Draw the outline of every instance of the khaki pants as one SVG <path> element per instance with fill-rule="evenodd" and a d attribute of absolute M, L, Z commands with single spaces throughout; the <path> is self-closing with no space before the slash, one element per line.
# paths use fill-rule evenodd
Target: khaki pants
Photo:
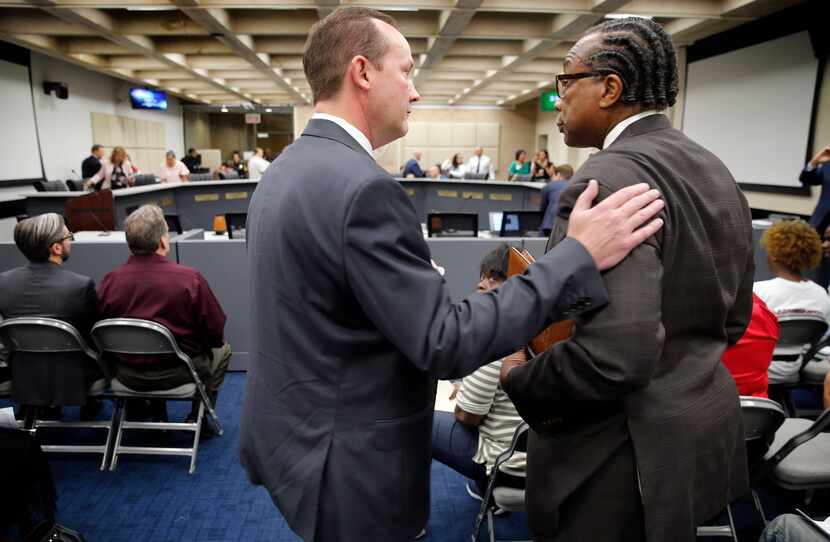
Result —
<path fill-rule="evenodd" d="M 189 371 L 184 363 L 178 361 L 170 364 L 158 365 L 125 364 L 120 362 L 116 368 L 116 378 L 126 386 L 137 391 L 153 391 L 170 389 L 193 382 Z M 193 357 L 194 368 L 205 386 L 206 392 L 211 404 L 215 406 L 219 389 L 223 382 L 232 354 L 231 346 L 226 342 L 220 347 L 211 349 L 207 352 Z"/>

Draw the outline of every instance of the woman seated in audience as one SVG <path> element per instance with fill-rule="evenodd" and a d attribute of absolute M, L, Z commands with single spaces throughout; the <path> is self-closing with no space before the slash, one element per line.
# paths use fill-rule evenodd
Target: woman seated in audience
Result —
<path fill-rule="evenodd" d="M 214 179 L 222 180 L 235 179 L 240 178 L 236 175 L 238 175 L 238 170 L 234 166 L 233 161 L 227 161 L 220 164 L 218 169 L 214 173 Z"/>
<path fill-rule="evenodd" d="M 513 180 L 518 175 L 529 175 L 531 171 L 531 165 L 527 158 L 527 153 L 522 149 L 515 152 L 515 159 L 511 164 L 509 170 L 508 180 Z"/>
<path fill-rule="evenodd" d="M 746 396 L 768 397 L 768 371 L 772 358 L 774 349 L 779 337 L 778 319 L 775 315 L 757 295 L 753 294 L 752 316 L 749 325 L 740 340 L 735 344 L 727 348 L 722 357 L 722 361 L 732 376 L 738 388 L 739 395 Z"/>
<path fill-rule="evenodd" d="M 246 162 L 242 160 L 240 152 L 235 149 L 232 154 L 232 160 L 231 158 L 232 167 L 236 170 L 238 174 L 240 179 L 246 179 L 248 176 L 247 166 Z"/>
<path fill-rule="evenodd" d="M 462 380 L 455 396 L 457 402 L 454 412 L 436 411 L 433 420 L 432 458 L 472 480 L 475 485 L 467 484 L 467 491 L 472 497 L 480 500 L 486 489 L 488 477 L 492 472 L 497 457 L 509 448 L 514 432 L 522 420 L 512 402 L 499 383 L 499 378 L 502 360 L 498 360 L 480 368 Z M 507 279 L 509 246 L 502 243 L 483 257 L 480 266 L 479 292 L 486 292 L 499 286 Z M 498 484 L 518 488 L 524 488 L 526 464 L 525 453 L 517 453 L 500 467 Z M 524 360 L 522 351 L 511 356 L 519 356 Z"/>
<path fill-rule="evenodd" d="M 459 179 L 463 179 L 466 172 L 463 156 L 459 153 L 457 153 L 443 162 L 441 167 L 442 173 L 449 178 Z"/>
<path fill-rule="evenodd" d="M 104 161 L 100 170 L 92 177 L 86 181 L 85 188 L 89 189 L 92 188 L 96 190 L 125 188 L 133 185 L 135 174 L 139 173 L 138 169 L 134 167 L 127 157 L 127 154 L 124 148 L 120 146 L 113 147 L 110 159 Z"/>
<path fill-rule="evenodd" d="M 819 317 L 830 322 L 830 296 L 822 287 L 805 277 L 805 273 L 819 264 L 822 253 L 821 239 L 816 231 L 804 221 L 779 221 L 765 231 L 761 239 L 761 246 L 766 249 L 768 265 L 776 278 L 755 283 L 753 290 L 777 316 L 779 321 L 786 317 Z M 769 384 L 775 384 L 797 381 L 800 363 L 773 360 L 769 369 Z"/>
<path fill-rule="evenodd" d="M 550 162 L 548 151 L 545 149 L 540 149 L 537 154 L 531 169 L 532 180 L 539 182 L 539 181 L 546 182 L 550 180 L 549 166 L 553 164 Z"/>

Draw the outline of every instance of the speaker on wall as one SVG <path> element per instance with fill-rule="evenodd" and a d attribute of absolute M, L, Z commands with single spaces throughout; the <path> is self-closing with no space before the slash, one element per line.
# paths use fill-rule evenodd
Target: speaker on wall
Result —
<path fill-rule="evenodd" d="M 66 83 L 45 81 L 43 83 L 43 89 L 46 95 L 50 95 L 54 90 L 56 98 L 63 99 L 67 99 L 69 95 L 68 86 Z"/>

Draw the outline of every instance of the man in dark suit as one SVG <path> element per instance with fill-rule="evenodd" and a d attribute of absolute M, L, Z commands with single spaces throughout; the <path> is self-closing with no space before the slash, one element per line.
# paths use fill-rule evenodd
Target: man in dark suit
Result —
<path fill-rule="evenodd" d="M 99 172 L 102 166 L 101 161 L 104 154 L 103 146 L 96 144 L 91 147 L 91 155 L 86 158 L 82 163 L 81 168 L 81 175 L 84 180 L 91 178 Z"/>
<path fill-rule="evenodd" d="M 406 162 L 401 176 L 405 178 L 413 177 L 416 178 L 421 178 L 425 177 L 425 172 L 420 168 L 421 152 L 419 151 L 415 151 L 412 158 Z"/>
<path fill-rule="evenodd" d="M 820 186 L 821 190 L 819 200 L 810 219 L 810 225 L 818 230 L 819 235 L 823 236 L 825 227 L 830 221 L 830 166 L 828 162 L 830 158 L 830 145 L 827 145 L 818 152 L 802 171 L 799 177 L 801 183 L 808 186 Z M 830 263 L 827 259 L 823 258 L 819 268 L 817 282 L 825 288 L 830 284 Z"/>
<path fill-rule="evenodd" d="M 411 104 L 419 98 L 410 78 L 414 65 L 409 46 L 388 15 L 364 8 L 344 8 L 318 22 L 311 31 L 304 53 L 304 68 L 312 89 L 316 111 L 302 136 L 283 151 L 262 178 L 252 198 L 248 216 L 248 249 L 251 273 L 253 340 L 241 428 L 241 461 L 253 483 L 265 485 L 291 528 L 307 541 L 402 541 L 414 538 L 428 523 L 432 420 L 437 378 L 459 378 L 523 345 L 550 320 L 603 307 L 604 295 L 598 270 L 612 266 L 634 246 L 660 228 L 659 219 L 636 230 L 662 208 L 655 191 L 627 190 L 590 209 L 596 182 L 579 198 L 567 238 L 523 276 L 506 282 L 499 288 L 453 305 L 440 275 L 434 268 L 413 207 L 402 187 L 372 159 L 371 151 L 405 135 Z"/>
<path fill-rule="evenodd" d="M 97 317 L 97 299 L 94 281 L 90 278 L 65 270 L 62 263 L 70 256 L 72 236 L 60 215 L 52 212 L 23 220 L 16 225 L 14 235 L 16 245 L 29 261 L 29 265 L 0 273 L 0 315 L 4 319 L 26 316 L 42 316 L 62 320 L 72 325 L 86 338 Z M 85 404 L 87 386 L 102 376 L 94 361 L 81 354 L 77 354 L 83 363 L 60 363 L 39 359 L 37 354 L 17 353 L 13 366 L 13 398 L 27 405 Z M 98 406 L 91 405 L 93 411 Z"/>
<path fill-rule="evenodd" d="M 577 318 L 573 336 L 528 362 L 502 365 L 502 383 L 519 412 L 532 428 L 528 444 L 527 501 L 529 523 L 537 540 L 648 541 L 694 541 L 696 526 L 714 516 L 748 489 L 743 427 L 735 384 L 720 360 L 725 348 L 740 338 L 751 317 L 753 265 L 750 210 L 730 172 L 718 158 L 676 130 L 659 111 L 674 104 L 677 92 L 676 54 L 667 33 L 651 19 L 630 18 L 605 22 L 589 30 L 566 55 L 563 75 L 556 76 L 561 108 L 557 122 L 568 146 L 601 148 L 577 172 L 560 198 L 558 217 L 547 248 L 554 250 L 565 237 L 576 198 L 589 179 L 598 179 L 602 198 L 633 182 L 646 181 L 658 188 L 665 199 L 665 228 L 632 251 L 619 265 L 603 274 L 610 304 L 603 310 Z"/>
<path fill-rule="evenodd" d="M 827 163 L 830 159 L 830 145 L 827 145 L 818 152 L 802 171 L 799 177 L 800 182 L 805 185 L 812 186 L 821 186 L 820 198 L 810 219 L 810 225 L 817 228 L 830 212 L 830 167 Z"/>

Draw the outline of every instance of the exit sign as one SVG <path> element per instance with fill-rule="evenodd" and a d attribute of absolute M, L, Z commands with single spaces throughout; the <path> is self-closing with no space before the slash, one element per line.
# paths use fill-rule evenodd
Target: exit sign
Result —
<path fill-rule="evenodd" d="M 548 91 L 541 94 L 540 99 L 540 107 L 541 111 L 556 111 L 556 105 L 560 98 L 559 97 L 556 91 Z"/>
<path fill-rule="evenodd" d="M 261 123 L 261 115 L 258 113 L 249 113 L 245 114 L 245 123 L 248 124 L 257 124 Z"/>

